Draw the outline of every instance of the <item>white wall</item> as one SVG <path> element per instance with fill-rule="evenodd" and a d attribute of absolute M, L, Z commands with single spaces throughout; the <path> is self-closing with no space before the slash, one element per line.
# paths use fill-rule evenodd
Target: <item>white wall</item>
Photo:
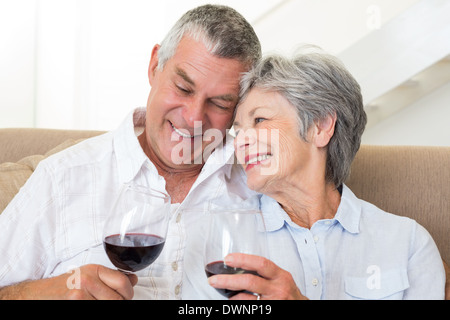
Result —
<path fill-rule="evenodd" d="M 362 143 L 368 144 L 389 145 L 420 145 L 443 146 L 450 146 L 450 82 L 435 91 L 419 100 L 385 120 L 366 130 L 362 139 Z"/>
<path fill-rule="evenodd" d="M 48 127 L 94 129 L 108 130 L 116 127 L 129 111 L 138 106 L 145 106 L 149 87 L 147 79 L 147 68 L 153 44 L 159 42 L 165 32 L 165 5 L 155 1 L 135 0 L 130 1 L 104 0 L 46 0 L 39 3 L 38 25 L 37 76 L 36 127 Z"/>
<path fill-rule="evenodd" d="M 35 0 L 4 1 L 0 0 L 0 127 L 6 127 L 11 125 L 24 127 L 33 125 L 34 121 L 34 106 L 35 92 L 34 88 L 35 72 L 35 16 L 36 4 Z"/>
<path fill-rule="evenodd" d="M 299 43 L 312 43 L 333 54 L 337 54 L 368 34 L 384 25 L 400 13 L 421 0 L 297 0 L 286 1 L 275 11 L 253 24 L 262 43 L 264 51 L 275 51 L 290 54 Z"/>

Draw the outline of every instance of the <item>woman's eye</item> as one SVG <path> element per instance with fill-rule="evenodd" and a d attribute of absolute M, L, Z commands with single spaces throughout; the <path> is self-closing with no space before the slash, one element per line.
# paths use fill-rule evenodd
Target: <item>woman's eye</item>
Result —
<path fill-rule="evenodd" d="M 255 118 L 255 124 L 257 124 L 267 119 L 259 117 L 257 118 Z"/>

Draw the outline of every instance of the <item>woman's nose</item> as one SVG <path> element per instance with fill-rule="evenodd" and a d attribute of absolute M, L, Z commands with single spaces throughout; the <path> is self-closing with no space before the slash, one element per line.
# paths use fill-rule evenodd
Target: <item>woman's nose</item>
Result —
<path fill-rule="evenodd" d="M 257 134 L 255 129 L 238 129 L 236 133 L 235 144 L 235 148 L 238 149 L 245 149 L 250 147 L 256 143 L 257 139 Z"/>

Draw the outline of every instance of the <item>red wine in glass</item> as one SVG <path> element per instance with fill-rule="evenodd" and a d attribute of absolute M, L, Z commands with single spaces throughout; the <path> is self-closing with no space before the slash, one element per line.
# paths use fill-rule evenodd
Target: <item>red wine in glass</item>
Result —
<path fill-rule="evenodd" d="M 162 251 L 165 242 L 165 238 L 150 234 L 128 233 L 123 236 L 118 234 L 109 236 L 104 239 L 104 247 L 107 254 L 112 263 L 118 268 L 126 272 L 135 272 L 143 269 L 153 263 Z"/>
<path fill-rule="evenodd" d="M 153 263 L 158 257 L 163 249 L 167 232 L 170 213 L 170 206 L 171 202 L 170 197 L 165 193 L 143 186 L 130 183 L 126 183 L 122 188 L 120 193 L 106 219 L 103 232 L 103 242 L 105 251 L 111 262 L 120 270 L 127 273 L 135 272 L 144 269 Z"/>
<path fill-rule="evenodd" d="M 263 217 L 261 211 L 256 209 L 220 209 L 218 210 L 210 210 L 208 215 L 209 221 L 208 230 L 205 243 L 203 262 L 205 272 L 207 277 L 220 274 L 247 274 L 258 275 L 255 271 L 251 271 L 240 268 L 227 266 L 224 262 L 225 257 L 231 253 L 240 253 L 267 257 L 267 249 Z M 245 290 L 237 291 L 227 288 L 215 288 L 219 293 L 228 298 L 242 292 L 252 293 Z"/>
<path fill-rule="evenodd" d="M 217 261 L 209 263 L 205 267 L 205 271 L 208 278 L 214 275 L 227 274 L 248 274 L 259 275 L 255 271 L 251 271 L 240 268 L 236 268 L 228 266 L 222 261 Z M 229 298 L 241 292 L 243 292 L 246 290 L 231 290 L 227 289 L 215 288 L 219 293 L 228 298 Z"/>

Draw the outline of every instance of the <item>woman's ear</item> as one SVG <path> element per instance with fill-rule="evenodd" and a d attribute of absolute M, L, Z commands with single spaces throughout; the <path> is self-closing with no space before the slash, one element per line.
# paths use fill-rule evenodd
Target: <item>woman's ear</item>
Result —
<path fill-rule="evenodd" d="M 152 83 L 154 79 L 156 70 L 157 69 L 159 60 L 158 59 L 158 51 L 160 47 L 160 45 L 156 44 L 152 50 L 151 57 L 148 70 L 148 75 L 150 86 L 152 86 Z"/>
<path fill-rule="evenodd" d="M 327 146 L 330 140 L 334 133 L 336 121 L 336 114 L 332 115 L 329 115 L 319 121 L 315 122 L 315 129 L 314 138 L 313 140 L 316 146 L 319 148 Z"/>

